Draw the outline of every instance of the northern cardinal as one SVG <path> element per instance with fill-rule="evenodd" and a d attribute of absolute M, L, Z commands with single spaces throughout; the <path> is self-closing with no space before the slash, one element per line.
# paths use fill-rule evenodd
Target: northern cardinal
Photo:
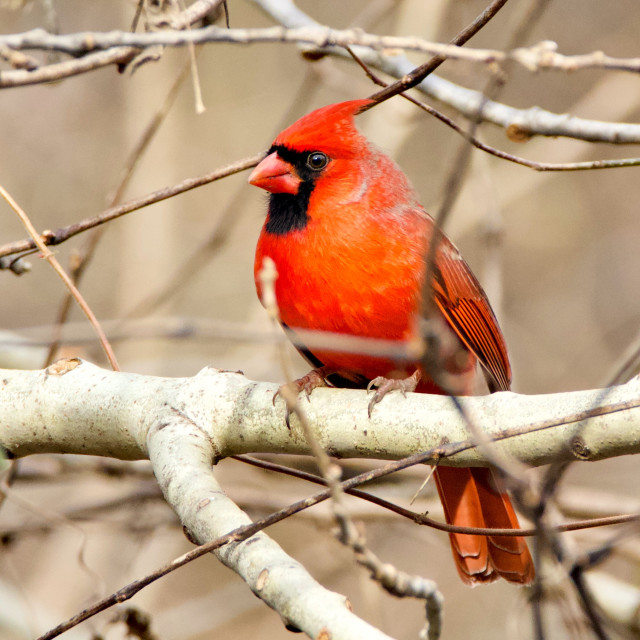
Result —
<path fill-rule="evenodd" d="M 391 159 L 373 146 L 355 128 L 354 116 L 371 101 L 353 100 L 321 108 L 303 117 L 278 135 L 268 153 L 251 174 L 249 182 L 270 192 L 268 212 L 256 249 L 255 282 L 261 296 L 258 274 L 267 255 L 275 262 L 278 275 L 275 288 L 281 322 L 287 327 L 393 340 L 409 340 L 414 336 L 425 270 L 425 253 L 435 221 L 425 212 L 406 176 Z M 448 373 L 462 379 L 466 394 L 471 392 L 477 361 L 482 365 L 490 390 L 509 390 L 511 374 L 505 342 L 484 291 L 452 242 L 442 234 L 433 271 L 433 303 L 460 349 L 443 364 Z M 462 526 L 518 529 L 519 525 L 508 495 L 500 491 L 490 469 L 439 467 L 434 472 L 447 523 Z M 501 577 L 517 584 L 530 584 L 534 577 L 534 566 L 524 538 L 450 533 L 450 542 L 458 571 L 465 584 L 489 583 Z M 316 370 L 299 381 L 298 389 L 307 391 L 326 380 L 336 386 L 365 387 L 373 379 L 385 389 L 385 377 L 416 372 L 409 387 L 425 393 L 444 393 L 418 362 L 399 364 L 383 357 L 298 347 Z"/>

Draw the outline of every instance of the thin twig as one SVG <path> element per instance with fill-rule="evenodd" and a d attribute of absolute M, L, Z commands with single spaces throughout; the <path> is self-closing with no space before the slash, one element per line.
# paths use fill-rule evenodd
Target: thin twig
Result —
<path fill-rule="evenodd" d="M 110 208 L 95 216 L 61 228 L 56 231 L 45 231 L 39 236 L 45 246 L 57 245 L 78 234 L 132 212 L 190 190 L 248 169 L 254 167 L 264 156 L 264 151 L 253 156 L 232 163 L 210 173 L 196 178 L 189 178 L 173 186 L 164 188 L 118 206 Z M 32 250 L 36 245 L 35 240 L 31 239 L 6 244 L 0 247 L 0 257 Z"/>
<path fill-rule="evenodd" d="M 419 108 L 438 119 L 462 136 L 477 148 L 499 158 L 527 167 L 539 172 L 579 171 L 628 167 L 640 165 L 640 158 L 606 159 L 580 162 L 560 163 L 539 162 L 527 159 L 490 146 L 471 134 L 452 119 L 440 111 L 402 91 L 399 95 Z M 373 73 L 369 66 L 349 46 L 346 50 L 372 81 L 379 86 L 386 87 L 391 86 Z"/>
<path fill-rule="evenodd" d="M 225 0 L 196 0 L 187 7 L 182 9 L 178 15 L 167 17 L 161 17 L 165 24 L 159 24 L 155 26 L 168 26 L 174 29 L 178 30 L 190 28 L 193 24 L 203 19 L 208 15 L 215 11 L 221 4 L 225 3 Z"/>
<path fill-rule="evenodd" d="M 419 84 L 445 61 L 450 57 L 445 51 L 433 57 L 427 62 L 405 75 L 399 80 L 371 96 L 371 98 L 375 103 L 379 103 L 390 98 Z M 448 46 L 460 52 L 460 47 L 487 24 L 507 2 L 507 0 L 494 0 L 476 17 L 474 21 L 457 34 L 450 42 Z"/>
<path fill-rule="evenodd" d="M 145 128 L 124 165 L 117 187 L 107 200 L 110 207 L 115 207 L 121 199 L 133 176 L 134 171 L 169 112 L 177 97 L 180 89 L 191 68 L 190 60 L 181 69 L 169 90 L 162 104 Z M 77 288 L 94 255 L 100 241 L 107 227 L 98 227 L 93 230 L 80 253 L 75 257 L 71 277 Z M 60 344 L 62 327 L 67 321 L 71 306 L 71 295 L 67 294 L 61 304 L 57 316 L 54 335 L 49 345 L 49 349 L 46 361 L 46 367 L 52 362 Z"/>
<path fill-rule="evenodd" d="M 425 515 L 410 510 L 360 489 L 346 489 L 345 493 L 379 506 L 416 523 L 444 532 L 476 535 L 495 536 L 518 536 L 531 537 L 537 535 L 537 528 L 527 528 L 516 530 L 511 529 L 468 527 L 453 525 L 433 519 Z M 608 526 L 626 524 L 640 521 L 640 514 L 635 513 L 603 517 L 591 518 L 553 526 L 553 530 L 562 533 Z M 322 477 L 294 468 L 246 455 L 235 455 L 231 458 L 256 467 L 290 476 L 320 485 L 327 485 Z"/>
<path fill-rule="evenodd" d="M 72 280 L 62 267 L 54 255 L 48 248 L 42 238 L 38 233 L 25 212 L 21 208 L 8 192 L 0 184 L 0 194 L 15 212 L 18 216 L 32 238 L 32 242 L 37 246 L 42 255 L 49 263 L 62 280 L 86 316 L 96 333 L 113 370 L 119 371 L 119 369 L 115 355 L 107 338 L 98 320 L 82 295 L 74 284 Z"/>
<path fill-rule="evenodd" d="M 208 233 L 208 237 L 195 250 L 191 251 L 184 262 L 178 266 L 157 291 L 153 291 L 143 298 L 130 310 L 124 314 L 123 318 L 130 318 L 146 316 L 171 297 L 175 292 L 180 291 L 185 284 L 194 274 L 199 273 L 212 258 L 216 255 L 219 248 L 223 246 L 233 229 L 235 229 L 242 217 L 233 214 L 239 211 L 244 200 L 250 194 L 245 184 L 240 184 L 237 189 L 220 213 L 212 228 Z M 287 103 L 287 107 L 273 135 L 277 133 L 290 123 L 297 113 L 305 108 L 308 103 L 313 97 L 319 85 L 315 66 L 310 66 L 294 96 Z"/>
<path fill-rule="evenodd" d="M 164 576 L 196 559 L 229 543 L 245 540 L 268 527 L 330 498 L 331 494 L 330 490 L 325 490 L 287 506 L 253 523 L 238 528 L 210 542 L 193 549 L 153 572 L 132 582 L 40 636 L 37 640 L 51 640 L 82 622 L 115 605 L 127 601 L 144 588 Z M 423 462 L 433 457 L 434 453 L 431 451 L 390 463 L 375 470 L 360 474 L 341 483 L 341 488 L 345 491 L 358 485 L 389 474 L 399 469 Z"/>
<path fill-rule="evenodd" d="M 517 109 L 505 104 L 488 101 L 482 115 L 486 121 L 503 128 L 510 134 L 521 139 L 527 139 L 537 135 L 557 137 L 562 136 L 593 142 L 604 142 L 616 144 L 640 143 L 640 125 L 629 123 L 615 123 L 589 120 L 551 112 L 536 107 Z M 482 98 L 478 92 L 456 85 L 432 74 L 429 79 L 419 84 L 416 88 L 426 94 L 449 105 L 466 117 L 473 117 Z M 290 0 L 254 0 L 252 1 L 270 17 L 285 27 L 299 27 L 328 28 L 312 19 Z M 415 67 L 404 55 L 389 55 L 363 47 L 358 54 L 371 66 L 395 78 L 399 78 L 413 71 Z M 330 47 L 322 50 L 313 50 L 314 55 L 326 54 L 341 57 L 348 57 L 344 47 Z"/>

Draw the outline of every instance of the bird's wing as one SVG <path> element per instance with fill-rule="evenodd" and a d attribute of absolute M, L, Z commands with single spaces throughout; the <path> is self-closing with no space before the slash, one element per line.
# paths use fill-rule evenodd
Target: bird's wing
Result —
<path fill-rule="evenodd" d="M 468 349 L 474 353 L 483 367 L 491 391 L 510 390 L 511 370 L 505 342 L 497 321 L 486 295 L 473 273 L 456 248 L 447 238 L 443 237 L 438 251 L 434 270 L 433 287 L 435 302 L 459 338 Z"/>

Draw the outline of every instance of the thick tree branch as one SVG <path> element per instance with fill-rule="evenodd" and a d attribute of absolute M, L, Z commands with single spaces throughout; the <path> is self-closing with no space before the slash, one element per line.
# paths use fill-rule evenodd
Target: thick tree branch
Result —
<path fill-rule="evenodd" d="M 310 576 L 301 564 L 289 557 L 276 542 L 260 531 L 247 539 L 227 544 L 215 550 L 216 556 L 227 566 L 240 575 L 256 595 L 279 613 L 287 625 L 305 631 L 310 638 L 328 637 L 345 640 L 362 639 L 384 640 L 388 636 L 361 620 L 350 611 L 345 597 L 325 589 Z M 249 517 L 226 496 L 214 477 L 212 463 L 221 445 L 212 439 L 207 429 L 202 429 L 200 421 L 176 411 L 171 422 L 156 423 L 149 432 L 147 443 L 153 467 L 165 497 L 177 513 L 192 539 L 202 544 L 220 537 L 237 528 L 251 524 Z"/>
<path fill-rule="evenodd" d="M 283 406 L 271 403 L 276 385 L 252 382 L 239 373 L 206 369 L 193 378 L 169 379 L 107 371 L 77 359 L 61 360 L 43 371 L 0 370 L 0 444 L 8 454 L 17 457 L 46 452 L 94 454 L 124 459 L 149 458 L 164 494 L 192 538 L 203 544 L 250 525 L 250 519 L 226 496 L 214 478 L 212 464 L 222 457 L 250 451 L 308 453 L 308 442 L 295 418 L 290 430 L 283 419 Z M 462 399 L 467 415 L 495 441 L 493 446 L 532 464 L 575 459 L 590 460 L 640 451 L 640 377 L 611 389 L 528 397 L 510 393 Z M 468 439 L 466 424 L 449 398 L 419 394 L 384 398 L 371 419 L 367 418 L 367 394 L 362 391 L 316 389 L 310 403 L 301 403 L 319 444 L 330 454 L 345 457 L 398 458 L 429 450 L 392 466 L 435 460 L 454 452 L 456 456 L 440 460 L 441 464 L 484 464 L 483 456 Z M 281 614 L 285 622 L 314 638 L 326 635 L 335 639 L 387 638 L 351 612 L 343 596 L 327 591 L 265 534 L 259 532 L 246 539 L 214 546 L 220 560 L 239 574 L 259 597 Z"/>
<path fill-rule="evenodd" d="M 309 454 L 307 443 L 294 417 L 290 431 L 284 423 L 284 407 L 281 401 L 271 404 L 277 385 L 250 381 L 240 374 L 207 369 L 194 377 L 172 379 L 106 371 L 91 364 L 73 359 L 40 371 L 0 370 L 0 445 L 17 458 L 36 453 L 74 453 L 98 455 L 130 460 L 148 458 L 147 441 L 151 430 L 164 421 L 172 421 L 176 415 L 186 416 L 208 435 L 219 457 L 254 452 Z M 532 396 L 504 393 L 459 399 L 475 424 L 495 440 L 499 451 L 534 466 L 562 460 L 595 460 L 640 452 L 640 378 L 635 378 L 627 384 L 607 389 Z M 439 463 L 466 466 L 487 464 L 483 455 L 470 444 L 466 423 L 447 397 L 418 394 L 388 396 L 376 409 L 371 419 L 367 418 L 368 395 L 363 391 L 318 389 L 303 407 L 323 448 L 335 456 L 386 459 L 399 459 L 417 452 L 441 449 L 442 442 L 463 443 L 456 455 Z"/>

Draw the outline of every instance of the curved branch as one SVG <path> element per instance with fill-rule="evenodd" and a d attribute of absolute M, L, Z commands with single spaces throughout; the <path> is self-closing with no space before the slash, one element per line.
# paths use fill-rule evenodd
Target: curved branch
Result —
<path fill-rule="evenodd" d="M 238 373 L 206 369 L 193 378 L 171 379 L 107 371 L 77 359 L 61 360 L 43 371 L 0 370 L 0 445 L 12 457 L 47 452 L 95 454 L 123 459 L 149 458 L 165 496 L 193 538 L 202 543 L 224 539 L 225 543 L 213 545 L 220 560 L 239 574 L 259 597 L 281 614 L 287 624 L 317 638 L 325 633 L 335 639 L 388 638 L 350 612 L 343 596 L 324 590 L 274 542 L 260 531 L 246 540 L 231 541 L 226 534 L 251 527 L 249 518 L 225 495 L 213 476 L 212 463 L 221 457 L 249 451 L 307 453 L 307 440 L 294 418 L 291 429 L 286 427 L 281 406 L 273 407 L 272 398 L 277 385 L 253 382 Z M 565 459 L 595 459 L 640 451 L 640 377 L 611 389 L 528 397 L 510 393 L 460 399 L 467 414 L 495 440 L 495 446 L 534 464 Z M 367 394 L 363 391 L 317 389 L 304 409 L 321 446 L 332 455 L 406 459 L 360 476 L 359 481 L 416 463 L 439 460 L 441 464 L 484 464 L 483 456 L 466 437 L 466 423 L 448 397 L 415 394 L 386 398 L 370 420 L 367 416 Z M 301 502 L 307 506 L 327 497 L 328 491 Z"/>
<path fill-rule="evenodd" d="M 280 614 L 286 625 L 306 632 L 311 638 L 330 637 L 336 640 L 370 639 L 385 640 L 388 636 L 360 619 L 350 611 L 345 597 L 324 588 L 311 577 L 302 565 L 287 555 L 278 544 L 261 531 L 247 539 L 229 543 L 213 551 L 219 560 L 240 575 L 256 595 Z M 149 432 L 147 443 L 153 468 L 165 497 L 174 509 L 193 540 L 202 544 L 220 537 L 236 529 L 251 524 L 249 517 L 226 496 L 214 476 L 212 468 L 217 446 L 201 426 L 186 416 L 176 414 L 170 423 L 157 422 Z"/>

